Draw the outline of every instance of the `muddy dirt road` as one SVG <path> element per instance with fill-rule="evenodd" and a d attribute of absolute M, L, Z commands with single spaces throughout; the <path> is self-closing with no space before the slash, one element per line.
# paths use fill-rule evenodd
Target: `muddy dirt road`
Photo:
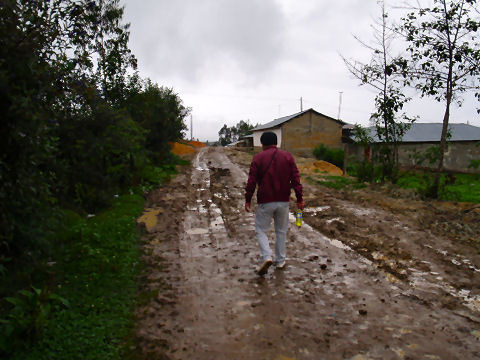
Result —
<path fill-rule="evenodd" d="M 427 203 L 366 191 L 344 192 L 311 185 L 303 178 L 306 205 L 305 225 L 296 229 L 293 214 L 287 239 L 287 266 L 283 271 L 271 268 L 265 277 L 258 277 L 253 270 L 259 261 L 254 229 L 254 214 L 245 213 L 243 192 L 252 155 L 230 149 L 203 148 L 169 185 L 150 194 L 146 204 L 157 220 L 150 224 L 143 238 L 143 250 L 146 267 L 141 280 L 143 303 L 137 312 L 138 353 L 146 359 L 480 359 L 480 258 L 478 248 L 480 212 L 465 205 Z M 461 239 L 452 238 L 452 234 L 463 234 Z M 292 199 L 291 212 L 295 209 Z"/>

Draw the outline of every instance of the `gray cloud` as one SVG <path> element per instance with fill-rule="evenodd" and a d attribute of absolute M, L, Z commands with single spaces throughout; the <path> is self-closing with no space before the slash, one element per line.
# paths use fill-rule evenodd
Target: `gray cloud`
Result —
<path fill-rule="evenodd" d="M 274 68 L 284 51 L 285 18 L 278 4 L 272 0 L 250 0 L 234 1 L 202 0 L 163 1 L 145 0 L 126 0 L 126 20 L 132 23 L 131 40 L 131 47 L 138 57 L 141 66 L 148 74 L 155 74 L 161 78 L 165 76 L 191 80 L 199 80 L 216 76 L 226 76 L 232 70 L 239 72 L 244 77 L 262 78 Z"/>
<path fill-rule="evenodd" d="M 215 140 L 223 124 L 234 125 L 241 119 L 250 119 L 252 123 L 264 123 L 298 111 L 301 97 L 304 105 L 331 116 L 337 116 L 340 108 L 339 93 L 343 92 L 341 112 L 342 120 L 367 125 L 374 108 L 375 93 L 366 86 L 359 87 L 359 81 L 351 76 L 339 55 L 368 62 L 371 53 L 354 39 L 354 33 L 368 43 L 372 38 L 371 23 L 380 14 L 376 0 L 340 0 L 330 1 L 306 0 L 122 0 L 126 6 L 125 21 L 131 23 L 130 47 L 138 58 L 140 73 L 163 86 L 173 87 L 187 105 L 193 107 L 194 137 Z M 442 121 L 442 105 L 426 99 L 418 99 L 408 106 L 409 115 L 420 115 L 423 121 Z M 476 109 L 478 102 L 472 98 L 461 109 L 452 109 L 452 120 L 480 124 Z M 387 1 L 390 6 L 403 0 Z"/>

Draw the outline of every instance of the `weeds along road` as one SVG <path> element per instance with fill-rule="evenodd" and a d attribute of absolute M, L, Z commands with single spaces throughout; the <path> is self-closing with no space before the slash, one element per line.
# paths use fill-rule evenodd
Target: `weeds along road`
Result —
<path fill-rule="evenodd" d="M 146 265 L 142 278 L 142 303 L 136 313 L 139 358 L 158 359 L 437 359 L 480 359 L 480 318 L 474 301 L 450 294 L 445 289 L 448 278 L 417 276 L 410 272 L 398 277 L 371 257 L 354 250 L 348 241 L 328 238 L 320 232 L 322 216 L 307 216 L 306 224 L 297 230 L 292 214 L 287 241 L 287 266 L 283 271 L 271 268 L 265 277 L 256 276 L 253 268 L 258 262 L 258 250 L 254 229 L 254 214 L 244 212 L 244 190 L 251 155 L 243 154 L 243 159 L 223 148 L 202 148 L 189 166 L 167 186 L 150 194 L 147 206 L 155 214 L 157 222 L 150 225 L 143 239 L 143 259 Z M 330 193 L 322 196 L 332 206 L 349 205 L 361 221 L 363 209 Z M 385 221 L 395 221 L 397 229 L 387 227 L 384 233 L 395 232 L 409 235 L 409 224 L 398 227 L 398 219 L 389 214 L 373 216 L 385 216 Z M 320 195 L 312 195 L 314 190 L 305 185 L 307 203 L 318 205 Z M 426 261 L 440 272 L 442 265 L 431 256 Z M 378 260 L 387 255 L 381 248 L 376 248 Z M 353 234 L 355 227 L 345 229 L 345 234 Z M 447 296 L 454 302 L 448 304 L 441 299 Z M 470 272 L 476 276 L 475 265 Z"/>

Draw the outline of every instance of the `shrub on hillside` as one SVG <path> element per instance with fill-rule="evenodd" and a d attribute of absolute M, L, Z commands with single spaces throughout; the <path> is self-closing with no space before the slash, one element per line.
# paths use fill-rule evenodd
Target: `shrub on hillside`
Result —
<path fill-rule="evenodd" d="M 333 149 L 329 148 L 323 144 L 319 143 L 313 150 L 313 155 L 319 160 L 323 160 L 333 164 L 343 169 L 344 153 L 344 149 Z"/>

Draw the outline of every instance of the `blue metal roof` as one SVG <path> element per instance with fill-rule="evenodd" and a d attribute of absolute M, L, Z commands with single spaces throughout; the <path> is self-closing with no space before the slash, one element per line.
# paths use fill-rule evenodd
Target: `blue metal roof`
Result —
<path fill-rule="evenodd" d="M 441 134 L 443 125 L 442 123 L 413 123 L 408 131 L 404 135 L 401 142 L 439 142 L 441 138 Z M 480 127 L 473 126 L 468 124 L 460 123 L 453 123 L 448 126 L 452 137 L 446 141 L 480 141 Z M 370 127 L 366 129 L 374 140 L 374 142 L 380 142 L 376 133 L 375 127 Z"/>

